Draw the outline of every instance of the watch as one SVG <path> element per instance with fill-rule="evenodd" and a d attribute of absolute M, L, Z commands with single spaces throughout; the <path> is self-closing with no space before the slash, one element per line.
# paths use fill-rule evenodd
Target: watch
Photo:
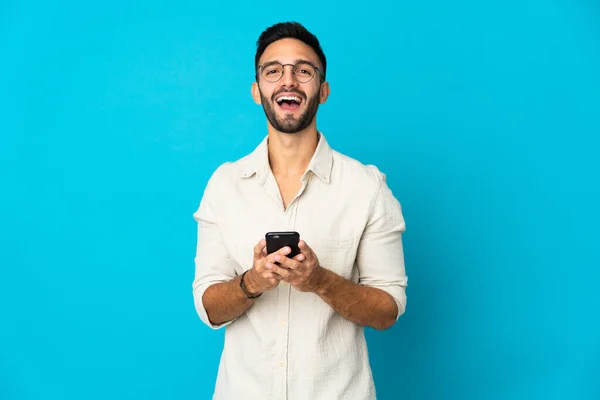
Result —
<path fill-rule="evenodd" d="M 244 282 L 244 278 L 245 274 L 250 270 L 246 270 L 242 275 L 240 281 L 240 287 L 248 299 L 254 299 L 259 297 L 262 295 L 262 291 L 260 294 L 256 295 L 251 295 L 246 288 Z"/>

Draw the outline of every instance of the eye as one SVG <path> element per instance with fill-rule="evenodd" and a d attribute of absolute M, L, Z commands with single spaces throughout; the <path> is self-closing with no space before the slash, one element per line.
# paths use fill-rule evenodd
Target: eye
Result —
<path fill-rule="evenodd" d="M 302 63 L 302 64 L 297 65 L 295 69 L 295 74 L 302 77 L 308 78 L 312 77 L 312 76 L 314 72 L 314 68 L 306 63 Z"/>

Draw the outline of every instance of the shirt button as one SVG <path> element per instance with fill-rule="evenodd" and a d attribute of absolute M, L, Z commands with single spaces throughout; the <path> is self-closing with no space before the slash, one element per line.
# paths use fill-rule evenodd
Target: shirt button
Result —
<path fill-rule="evenodd" d="M 287 286 L 289 284 L 287 282 L 283 282 L 283 286 Z"/>
<path fill-rule="evenodd" d="M 280 321 L 281 326 L 282 325 L 285 325 L 285 321 L 281 320 L 283 321 Z"/>
<path fill-rule="evenodd" d="M 281 360 L 279 364 L 282 368 L 284 366 L 284 362 L 282 361 Z"/>

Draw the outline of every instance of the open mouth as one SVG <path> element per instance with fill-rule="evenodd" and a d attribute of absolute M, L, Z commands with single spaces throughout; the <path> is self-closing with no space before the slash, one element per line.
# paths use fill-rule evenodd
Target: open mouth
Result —
<path fill-rule="evenodd" d="M 299 108 L 302 102 L 302 98 L 296 95 L 280 95 L 276 100 L 277 104 L 284 110 L 293 112 Z"/>

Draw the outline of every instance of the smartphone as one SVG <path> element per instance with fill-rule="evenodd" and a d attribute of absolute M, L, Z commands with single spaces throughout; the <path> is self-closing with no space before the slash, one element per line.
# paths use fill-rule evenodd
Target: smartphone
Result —
<path fill-rule="evenodd" d="M 287 246 L 291 248 L 291 253 L 286 256 L 292 258 L 301 253 L 298 244 L 300 240 L 300 236 L 298 232 L 292 231 L 286 231 L 284 232 L 269 232 L 265 235 L 267 251 L 268 254 L 275 252 L 282 248 Z"/>

